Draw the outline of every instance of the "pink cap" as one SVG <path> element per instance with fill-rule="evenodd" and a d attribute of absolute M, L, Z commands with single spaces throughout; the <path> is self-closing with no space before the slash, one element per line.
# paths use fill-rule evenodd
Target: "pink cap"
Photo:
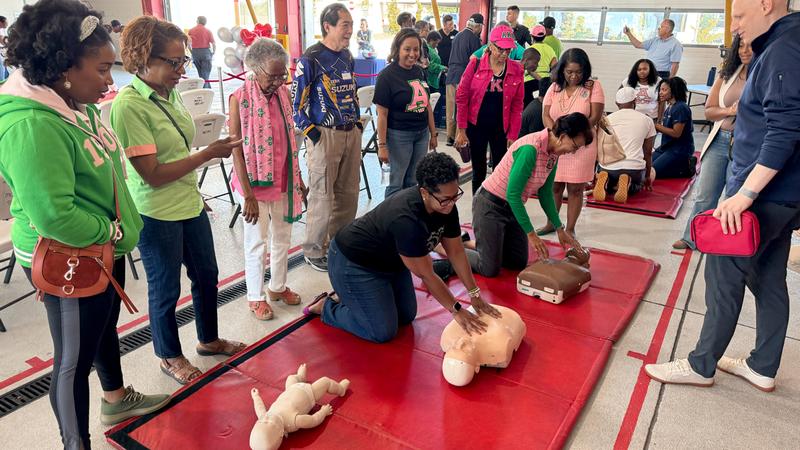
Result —
<path fill-rule="evenodd" d="M 531 35 L 535 37 L 542 37 L 546 35 L 546 30 L 544 26 L 540 24 L 541 25 L 536 25 L 531 31 Z"/>
<path fill-rule="evenodd" d="M 490 41 L 500 48 L 505 49 L 511 49 L 515 48 L 515 44 L 514 33 L 511 27 L 505 25 L 501 25 L 495 27 L 491 32 L 490 37 Z"/>

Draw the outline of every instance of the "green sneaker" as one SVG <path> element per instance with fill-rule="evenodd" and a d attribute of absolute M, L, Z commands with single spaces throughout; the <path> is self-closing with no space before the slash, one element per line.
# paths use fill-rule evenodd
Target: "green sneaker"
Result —
<path fill-rule="evenodd" d="M 100 420 L 103 425 L 113 425 L 124 421 L 130 418 L 147 414 L 158 410 L 165 406 L 170 400 L 170 395 L 145 395 L 134 390 L 132 386 L 125 387 L 125 395 L 122 400 L 116 403 L 109 403 L 105 399 L 101 399 L 101 411 Z"/>

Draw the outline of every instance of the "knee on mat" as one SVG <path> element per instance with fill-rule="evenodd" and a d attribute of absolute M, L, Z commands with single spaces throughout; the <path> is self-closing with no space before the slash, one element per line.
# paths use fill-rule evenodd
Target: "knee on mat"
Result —
<path fill-rule="evenodd" d="M 367 339 L 372 342 L 381 344 L 390 342 L 392 340 L 396 337 L 398 331 L 398 327 L 396 326 L 386 326 L 385 328 L 373 330 L 369 337 Z"/>

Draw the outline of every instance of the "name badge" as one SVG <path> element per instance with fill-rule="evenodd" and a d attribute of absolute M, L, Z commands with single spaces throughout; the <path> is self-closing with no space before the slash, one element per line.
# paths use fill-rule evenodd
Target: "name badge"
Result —
<path fill-rule="evenodd" d="M 352 78 L 352 76 L 350 72 L 343 72 L 342 75 L 342 79 L 345 80 L 351 80 Z"/>

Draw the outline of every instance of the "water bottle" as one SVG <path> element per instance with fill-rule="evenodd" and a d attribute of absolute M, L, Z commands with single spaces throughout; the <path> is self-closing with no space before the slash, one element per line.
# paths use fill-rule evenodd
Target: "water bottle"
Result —
<path fill-rule="evenodd" d="M 381 186 L 388 186 L 390 182 L 390 164 L 388 163 L 384 163 L 381 167 L 381 180 L 380 182 Z"/>

